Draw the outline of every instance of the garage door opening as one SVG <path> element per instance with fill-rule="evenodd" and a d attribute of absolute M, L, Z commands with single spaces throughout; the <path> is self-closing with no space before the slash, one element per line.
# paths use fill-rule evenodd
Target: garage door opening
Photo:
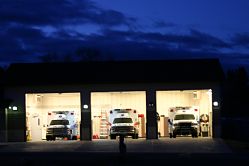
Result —
<path fill-rule="evenodd" d="M 129 124 L 135 127 L 135 131 L 137 134 L 137 138 L 130 136 L 135 139 L 140 138 L 146 138 L 146 95 L 145 91 L 124 91 L 120 92 L 91 92 L 91 107 L 92 115 L 91 113 L 92 127 L 92 139 L 116 139 L 115 131 L 110 131 L 111 127 L 117 122 L 113 121 L 114 117 L 120 116 L 122 115 L 118 113 L 125 112 L 122 116 L 126 116 L 128 118 L 132 116 L 132 124 Z M 119 124 L 114 125 L 122 125 L 118 122 Z M 109 136 L 112 135 L 112 137 Z"/>
<path fill-rule="evenodd" d="M 30 94 L 30 93 L 25 95 L 26 109 L 26 133 L 27 141 L 37 141 L 48 140 L 46 141 L 55 140 L 78 140 L 80 137 L 80 122 L 81 118 L 80 111 L 80 93 L 34 93 Z"/>
<path fill-rule="evenodd" d="M 173 130 L 175 135 L 183 136 L 204 137 L 212 137 L 212 89 L 204 89 L 200 90 L 196 90 L 162 91 L 156 91 L 157 103 L 157 111 L 159 115 L 160 119 L 158 122 L 158 132 L 160 137 L 173 137 Z M 177 120 L 176 114 L 194 114 L 193 118 L 181 119 L 179 115 Z M 197 131 L 196 136 L 192 130 Z M 176 130 L 177 127 L 180 130 Z M 187 117 L 186 115 L 182 117 Z M 190 131 L 191 128 L 191 133 Z"/>

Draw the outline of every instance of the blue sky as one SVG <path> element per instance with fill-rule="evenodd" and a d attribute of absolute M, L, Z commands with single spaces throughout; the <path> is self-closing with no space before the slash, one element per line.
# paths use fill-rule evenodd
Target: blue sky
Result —
<path fill-rule="evenodd" d="M 224 68 L 231 68 L 239 66 L 245 66 L 249 72 L 249 0 L 138 0 L 26 0 L 0 0 L 0 66 L 7 66 L 11 63 L 21 62 L 40 62 L 50 58 L 54 61 L 78 61 L 81 57 L 77 51 L 89 49 L 94 50 L 98 60 L 133 60 L 142 59 L 146 60 L 155 59 L 210 58 L 219 58 Z"/>

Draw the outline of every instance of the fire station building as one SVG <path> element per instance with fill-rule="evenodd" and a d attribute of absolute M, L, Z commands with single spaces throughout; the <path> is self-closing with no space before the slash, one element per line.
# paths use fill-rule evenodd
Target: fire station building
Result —
<path fill-rule="evenodd" d="M 77 140 L 109 139 L 109 133 L 108 117 L 110 110 L 117 109 L 129 109 L 136 110 L 139 116 L 139 124 L 138 139 L 142 138 L 151 139 L 159 139 L 169 136 L 167 119 L 169 115 L 169 109 L 173 107 L 195 107 L 199 112 L 199 116 L 206 115 L 209 117 L 205 127 L 206 134 L 198 137 L 207 137 L 216 138 L 221 136 L 221 131 L 220 114 L 222 110 L 221 86 L 224 75 L 222 68 L 218 59 L 184 59 L 180 60 L 163 60 L 141 61 L 111 61 L 56 63 L 15 63 L 10 65 L 5 71 L 1 79 L 3 86 L 2 95 L 4 99 L 10 101 L 9 105 L 1 109 L 1 115 L 0 142 L 16 142 L 39 141 L 46 140 L 46 132 L 49 125 L 49 117 L 53 112 L 66 111 L 72 112 L 76 129 L 78 133 Z"/>

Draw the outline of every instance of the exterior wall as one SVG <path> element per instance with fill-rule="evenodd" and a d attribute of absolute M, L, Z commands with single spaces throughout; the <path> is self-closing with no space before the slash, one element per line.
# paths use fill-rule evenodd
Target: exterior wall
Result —
<path fill-rule="evenodd" d="M 25 121 L 26 114 L 25 109 L 25 94 L 22 88 L 18 88 L 14 87 L 15 88 L 10 88 L 6 90 L 5 97 L 8 98 L 12 99 L 13 101 L 10 106 L 10 108 L 7 108 L 6 111 L 6 117 L 5 122 L 6 126 L 6 132 L 7 130 L 5 137 L 7 142 L 25 142 L 26 140 Z M 18 108 L 16 109 L 18 110 L 13 110 L 13 106 Z"/>
<path fill-rule="evenodd" d="M 213 115 L 212 113 L 212 122 L 213 124 L 212 123 L 213 128 L 211 130 L 213 133 L 212 132 L 213 138 L 220 138 L 221 136 L 221 102 L 222 104 L 221 93 L 220 88 L 216 87 L 215 87 L 211 90 L 213 91 L 212 98 L 212 102 L 218 102 L 218 106 L 214 106 L 216 105 L 212 104 Z"/>
<path fill-rule="evenodd" d="M 221 137 L 225 139 L 235 140 L 238 141 L 249 142 L 249 132 L 247 132 L 249 127 L 249 119 L 241 118 L 224 118 L 223 116 L 222 121 L 222 135 Z"/>
<path fill-rule="evenodd" d="M 95 92 L 122 91 L 146 91 L 146 114 L 147 119 L 146 130 L 146 135 L 147 139 L 158 139 L 156 113 L 156 90 L 163 90 L 204 89 L 213 89 L 213 101 L 220 101 L 220 95 L 219 88 L 216 84 L 200 83 L 172 83 L 170 84 L 115 84 L 81 85 L 59 86 L 52 86 L 20 87 L 8 87 L 5 92 L 5 97 L 13 99 L 12 105 L 18 107 L 18 111 L 8 110 L 8 118 L 6 119 L 7 123 L 7 130 L 6 141 L 25 142 L 26 140 L 25 117 L 26 119 L 25 102 L 25 93 L 56 93 L 77 92 L 81 92 L 81 140 L 91 140 L 92 133 L 91 132 L 91 92 Z M 213 137 L 220 137 L 220 107 L 213 107 Z M 84 104 L 88 106 L 88 108 L 83 108 Z"/>

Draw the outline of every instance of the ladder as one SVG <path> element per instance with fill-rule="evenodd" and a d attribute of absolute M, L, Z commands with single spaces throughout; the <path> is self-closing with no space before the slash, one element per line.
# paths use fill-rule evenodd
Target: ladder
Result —
<path fill-rule="evenodd" d="M 107 112 L 103 110 L 101 110 L 100 126 L 100 139 L 107 139 L 108 137 L 108 127 L 109 129 L 107 122 Z"/>

